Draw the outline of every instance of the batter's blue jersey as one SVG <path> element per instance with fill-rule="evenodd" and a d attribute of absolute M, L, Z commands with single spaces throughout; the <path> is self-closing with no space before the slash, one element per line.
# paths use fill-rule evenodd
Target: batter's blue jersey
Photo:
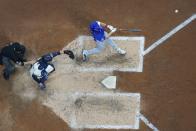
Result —
<path fill-rule="evenodd" d="M 100 25 L 99 26 L 98 21 L 93 21 L 89 26 L 91 33 L 95 41 L 101 41 L 101 42 L 105 40 L 105 36 L 104 32 L 105 32 L 104 28 Z"/>

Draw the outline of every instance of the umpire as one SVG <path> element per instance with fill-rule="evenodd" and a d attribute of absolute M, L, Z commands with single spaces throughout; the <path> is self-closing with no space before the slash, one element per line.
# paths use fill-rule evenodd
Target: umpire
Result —
<path fill-rule="evenodd" d="M 3 71 L 3 76 L 5 80 L 9 80 L 10 76 L 15 70 L 15 64 L 17 64 L 21 66 L 23 66 L 25 61 L 24 58 L 25 50 L 26 50 L 25 46 L 17 42 L 12 42 L 10 43 L 6 46 L 1 49 L 0 54 L 0 64 L 5 66 L 4 70 Z"/>

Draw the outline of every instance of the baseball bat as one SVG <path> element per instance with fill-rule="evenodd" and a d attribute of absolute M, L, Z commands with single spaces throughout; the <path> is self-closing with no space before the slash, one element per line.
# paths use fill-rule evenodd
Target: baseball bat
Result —
<path fill-rule="evenodd" d="M 131 29 L 119 29 L 117 30 L 122 31 L 135 32 L 141 32 L 143 30 L 140 29 L 135 28 Z"/>

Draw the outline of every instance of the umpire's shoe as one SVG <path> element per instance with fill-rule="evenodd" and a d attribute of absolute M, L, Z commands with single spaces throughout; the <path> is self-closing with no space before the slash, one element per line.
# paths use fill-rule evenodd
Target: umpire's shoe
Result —
<path fill-rule="evenodd" d="M 8 73 L 4 72 L 3 71 L 3 76 L 5 80 L 9 80 L 10 76 Z"/>

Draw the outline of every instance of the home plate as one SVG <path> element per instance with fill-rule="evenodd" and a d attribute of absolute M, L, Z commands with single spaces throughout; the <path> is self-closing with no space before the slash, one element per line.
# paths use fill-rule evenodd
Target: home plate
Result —
<path fill-rule="evenodd" d="M 115 70 L 120 71 L 141 72 L 142 72 L 143 68 L 143 59 L 144 41 L 144 37 L 129 37 L 121 36 L 111 37 L 111 38 L 119 47 L 127 51 L 126 55 L 120 55 L 109 46 L 104 49 L 100 54 L 93 55 L 89 57 L 89 61 L 87 62 L 83 62 L 82 59 L 82 50 L 88 50 L 94 48 L 96 46 L 95 42 L 91 36 L 79 36 L 79 37 L 66 46 L 65 49 L 69 49 L 73 51 L 76 56 L 76 61 L 77 65 L 75 69 L 79 69 L 80 71 L 97 72 L 99 71 L 110 72 Z"/>
<path fill-rule="evenodd" d="M 111 89 L 116 89 L 116 76 L 109 76 L 107 77 L 102 81 L 101 82 L 106 88 Z"/>
<path fill-rule="evenodd" d="M 71 124 L 73 128 L 89 128 L 93 129 L 97 128 L 114 129 L 137 129 L 139 128 L 139 124 L 140 98 L 140 94 L 138 93 L 76 93 L 78 94 L 74 94 L 77 96 L 75 100 L 75 112 L 73 117 L 72 115 L 72 124 Z"/>

